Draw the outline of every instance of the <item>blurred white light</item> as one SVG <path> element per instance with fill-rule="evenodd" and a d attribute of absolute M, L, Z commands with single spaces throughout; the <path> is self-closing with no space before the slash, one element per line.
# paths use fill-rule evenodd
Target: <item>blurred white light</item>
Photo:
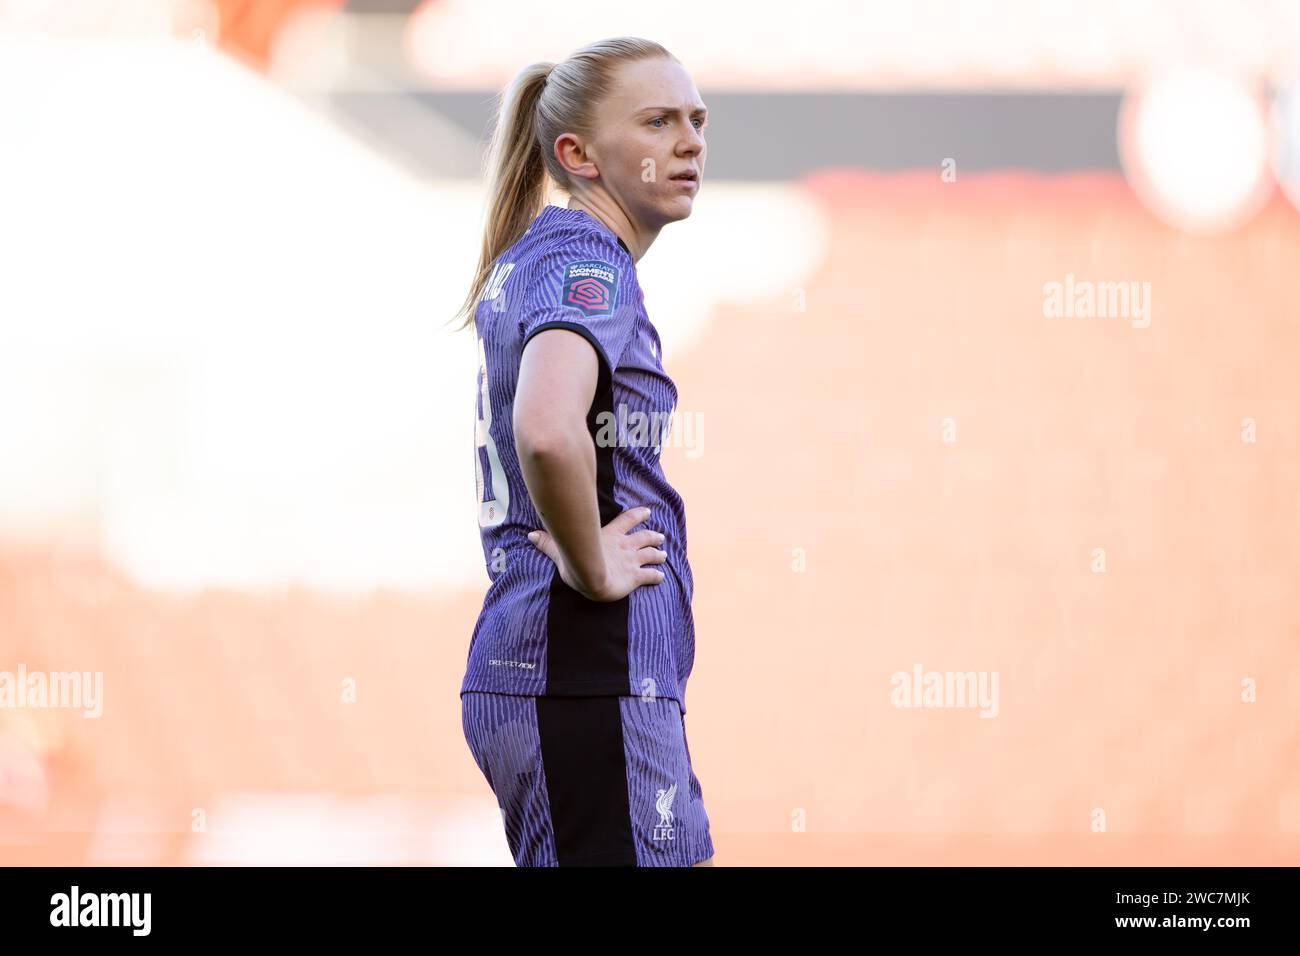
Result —
<path fill-rule="evenodd" d="M 9 22 L 20 25 L 37 21 L 49 14 L 54 0 L 5 0 L 0 6 L 0 14 Z"/>
<path fill-rule="evenodd" d="M 21 147 L 0 152 L 0 408 L 23 410 L 0 418 L 0 537 L 90 536 L 116 566 L 146 586 L 187 590 L 209 586 L 256 588 L 296 582 L 337 590 L 480 586 L 486 583 L 473 501 L 473 338 L 442 326 L 459 304 L 475 263 L 484 197 L 478 179 L 424 184 L 238 62 L 185 40 L 8 40 L 0 35 L 0 135 Z M 753 298 L 782 301 L 819 262 L 828 234 L 820 212 L 791 185 L 712 183 L 707 178 L 691 221 L 665 230 L 639 272 L 670 370 L 674 354 L 703 332 L 719 302 Z M 38 95 L 42 108 L 11 116 L 2 107 L 22 101 L 21 90 Z"/>
<path fill-rule="evenodd" d="M 1272 104 L 1273 149 L 1272 156 L 1274 174 L 1283 192 L 1295 208 L 1300 209 L 1300 78 L 1278 89 Z"/>
<path fill-rule="evenodd" d="M 996 84 L 1021 87 L 1114 88 L 1138 73 L 1172 61 L 1200 62 L 1208 58 L 1258 72 L 1268 69 L 1296 45 L 1297 5 L 1289 0 L 1109 0 L 916 0 L 903 4 L 888 0 L 802 0 L 789 16 L 755 16 L 745 0 L 668 0 L 652 5 L 633 0 L 607 0 L 584 9 L 580 29 L 546 5 L 490 0 L 423 0 L 407 23 L 406 49 L 413 80 L 441 89 L 499 89 L 526 63 L 563 58 L 587 40 L 618 35 L 640 35 L 662 43 L 687 66 L 707 99 L 709 88 L 821 89 L 922 87 L 941 88 Z"/>
<path fill-rule="evenodd" d="M 213 797 L 210 820 L 220 821 L 191 843 L 187 862 L 193 865 L 292 865 L 299 866 L 386 865 L 513 866 L 500 816 L 492 798 L 437 795 L 422 799 L 394 793 L 348 796 L 317 792 L 232 792 Z"/>
<path fill-rule="evenodd" d="M 1130 182 L 1146 206 L 1165 222 L 1195 235 L 1231 231 L 1257 213 L 1267 200 L 1273 186 L 1268 173 L 1268 133 L 1263 99 L 1253 88 L 1229 75 L 1197 68 L 1181 67 L 1158 74 L 1131 89 L 1121 110 L 1118 129 L 1121 159 Z"/>

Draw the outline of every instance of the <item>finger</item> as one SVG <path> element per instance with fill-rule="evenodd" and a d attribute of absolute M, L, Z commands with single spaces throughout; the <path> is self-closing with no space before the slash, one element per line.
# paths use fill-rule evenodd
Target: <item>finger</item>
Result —
<path fill-rule="evenodd" d="M 529 539 L 537 549 L 550 556 L 552 549 L 552 541 L 550 535 L 545 531 L 539 529 L 529 534 Z"/>
<path fill-rule="evenodd" d="M 640 568 L 637 573 L 637 578 L 638 584 L 657 584 L 662 582 L 665 578 L 664 573 L 652 568 Z"/>
<path fill-rule="evenodd" d="M 667 562 L 667 555 L 666 551 L 649 547 L 640 549 L 637 553 L 638 560 L 642 564 L 655 564 Z"/>
<path fill-rule="evenodd" d="M 634 544 L 640 547 L 648 547 L 660 545 L 666 540 L 665 536 L 659 532 L 646 529 L 635 533 L 631 536 Z"/>
<path fill-rule="evenodd" d="M 644 507 L 638 507 L 627 510 L 616 517 L 611 523 L 621 532 L 625 533 L 649 518 L 651 509 Z"/>

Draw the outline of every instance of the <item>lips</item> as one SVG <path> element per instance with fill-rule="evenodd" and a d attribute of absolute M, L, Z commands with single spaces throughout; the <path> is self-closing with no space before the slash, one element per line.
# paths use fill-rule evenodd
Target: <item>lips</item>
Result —
<path fill-rule="evenodd" d="M 676 181 L 687 180 L 697 182 L 698 180 L 698 173 L 695 171 L 685 171 L 669 177 L 671 181 Z"/>

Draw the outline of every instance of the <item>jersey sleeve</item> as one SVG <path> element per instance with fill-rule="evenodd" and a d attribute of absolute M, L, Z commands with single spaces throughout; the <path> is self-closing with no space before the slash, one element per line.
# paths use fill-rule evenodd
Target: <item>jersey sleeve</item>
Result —
<path fill-rule="evenodd" d="M 607 387 L 633 334 L 637 311 L 633 290 L 635 283 L 626 255 L 612 244 L 590 241 L 570 244 L 564 249 L 548 253 L 542 257 L 529 284 L 520 318 L 520 329 L 524 345 L 537 333 L 550 329 L 567 329 L 584 337 L 596 351 L 600 363 L 598 391 Z"/>

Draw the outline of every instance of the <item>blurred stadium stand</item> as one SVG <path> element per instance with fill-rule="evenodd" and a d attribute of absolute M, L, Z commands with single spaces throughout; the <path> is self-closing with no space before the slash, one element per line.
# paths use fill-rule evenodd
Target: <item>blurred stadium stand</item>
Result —
<path fill-rule="evenodd" d="M 699 646 L 687 724 L 721 863 L 1293 864 L 1300 849 L 1295 573 L 1300 566 L 1300 387 L 1296 385 L 1299 123 L 1284 109 L 1300 38 L 1300 6 L 1287 3 L 803 3 L 796 23 L 764 22 L 736 3 L 658 8 L 603 3 L 581 29 L 544 6 L 441 0 L 424 4 L 222 0 L 183 4 L 11 4 L 0 11 L 0 113 L 13 148 L 0 157 L 0 260 L 10 264 L 0 310 L 0 670 L 103 672 L 105 713 L 0 707 L 0 863 L 510 863 L 490 795 L 461 738 L 458 686 L 485 579 L 470 509 L 470 355 L 464 338 L 434 331 L 460 299 L 477 244 L 481 153 L 495 93 L 516 68 L 618 32 L 657 37 L 688 65 L 710 107 L 710 158 L 695 220 L 666 231 L 644 266 L 650 316 L 662 322 L 682 411 L 708 422 L 706 451 L 669 446 L 664 467 L 687 501 Z M 1166 63 L 1204 63 L 1226 77 L 1224 98 L 1186 103 L 1207 148 L 1179 148 L 1192 171 L 1223 187 L 1217 206 L 1180 209 L 1181 180 L 1152 198 L 1134 184 L 1147 153 L 1122 133 L 1127 108 Z M 999 719 L 891 707 L 888 676 L 914 664 L 1001 672 L 1005 694 Z M 1043 285 L 1069 275 L 1153 284 L 1153 322 L 1044 317 Z M 1223 132 L 1269 129 L 1273 153 Z M 692 10 L 691 29 L 657 30 L 673 9 Z M 1240 702 L 1242 678 L 1259 681 L 1258 703 Z M 1090 572 L 1093 548 L 1107 548 L 1108 574 Z M 1107 810 L 1108 833 L 1088 831 L 1095 807 Z M 790 572 L 794 548 L 807 551 L 808 572 Z M 1219 139 L 1224 162 L 1196 169 Z"/>

